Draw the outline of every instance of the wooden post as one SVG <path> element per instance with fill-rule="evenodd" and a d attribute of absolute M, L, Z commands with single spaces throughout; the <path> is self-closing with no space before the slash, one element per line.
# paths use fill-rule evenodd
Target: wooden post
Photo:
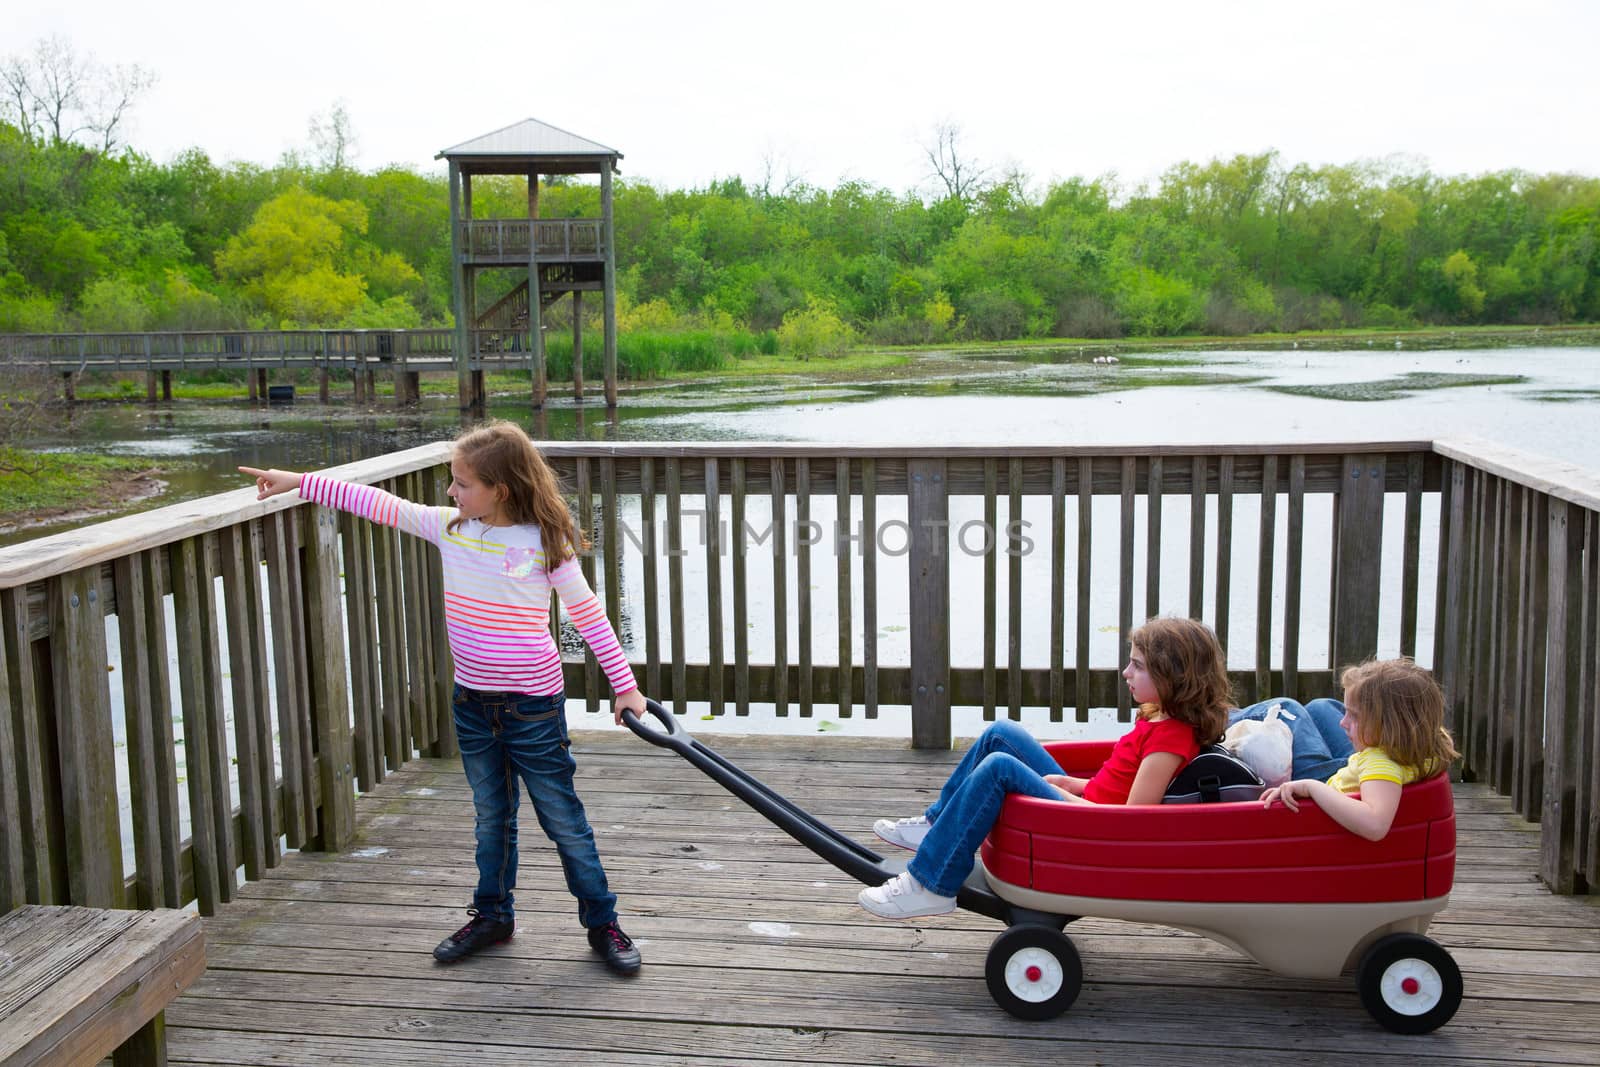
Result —
<path fill-rule="evenodd" d="M 1578 835 L 1589 828 L 1577 825 L 1577 790 L 1588 753 L 1581 751 L 1583 696 L 1581 690 L 1582 662 L 1588 651 L 1580 647 L 1583 606 L 1583 511 L 1562 498 L 1548 498 L 1549 529 L 1548 550 L 1548 624 L 1545 665 L 1547 675 L 1543 739 L 1545 752 L 1540 827 L 1540 877 L 1556 893 L 1571 894 L 1577 890 L 1576 848 Z"/>
<path fill-rule="evenodd" d="M 612 169 L 614 161 L 606 160 L 601 163 L 601 198 L 604 259 L 603 268 L 603 315 L 605 400 L 609 408 L 617 405 L 617 349 L 615 259 L 613 224 Z"/>
<path fill-rule="evenodd" d="M 71 372 L 62 374 L 64 400 L 69 406 L 75 403 L 75 393 L 74 376 Z"/>
<path fill-rule="evenodd" d="M 162 399 L 165 401 L 171 401 L 173 396 L 172 391 L 172 379 L 170 370 L 164 370 L 160 372 L 161 374 L 161 387 Z"/>
<path fill-rule="evenodd" d="M 328 368 L 325 364 L 318 368 L 318 396 L 320 404 L 327 405 L 330 400 L 330 374 Z"/>
<path fill-rule="evenodd" d="M 468 310 L 465 303 L 465 258 L 469 250 L 463 246 L 463 227 L 470 222 L 470 212 L 462 210 L 463 196 L 470 198 L 470 175 L 464 183 L 459 164 L 454 159 L 448 163 L 452 292 L 455 324 L 454 355 L 458 381 L 458 403 L 462 413 L 470 410 L 471 384 L 469 373 L 468 343 L 469 333 Z M 403 372 L 396 380 L 397 406 L 406 402 L 401 399 L 401 379 L 408 375 Z"/>
<path fill-rule="evenodd" d="M 1376 655 L 1377 644 L 1386 456 L 1356 454 L 1344 456 L 1335 527 L 1334 570 L 1337 580 L 1333 604 L 1331 664 L 1335 669 Z"/>
<path fill-rule="evenodd" d="M 157 399 L 157 373 L 154 371 L 146 371 L 146 399 L 148 403 L 155 403 Z"/>
<path fill-rule="evenodd" d="M 258 389 L 258 379 L 255 371 L 247 371 L 245 376 L 247 387 L 247 400 L 252 405 L 257 404 L 261 398 Z M 152 390 L 152 400 L 153 398 L 153 388 Z"/>
<path fill-rule="evenodd" d="M 950 608 L 948 502 L 945 460 L 915 459 L 907 462 L 909 538 L 911 549 L 909 554 L 912 729 L 912 747 L 948 749 L 951 742 L 949 676 L 949 612 Z"/>
<path fill-rule="evenodd" d="M 580 404 L 584 398 L 584 382 L 582 336 L 582 291 L 574 289 L 572 293 L 573 309 L 573 379 L 574 397 Z"/>
<path fill-rule="evenodd" d="M 103 606 L 99 594 L 99 570 L 97 566 L 65 574 L 48 582 L 52 631 L 50 640 L 54 711 L 65 833 L 68 885 L 70 902 L 89 907 L 121 907 L 124 893 L 118 800 L 108 784 L 116 781 Z"/>
<path fill-rule="evenodd" d="M 342 612 L 339 592 L 340 568 L 336 511 L 322 507 L 307 509 L 303 566 L 306 601 L 307 660 L 310 669 L 311 710 L 317 743 L 320 798 L 317 851 L 339 851 L 346 847 L 354 836 L 352 769 L 352 744 Z"/>

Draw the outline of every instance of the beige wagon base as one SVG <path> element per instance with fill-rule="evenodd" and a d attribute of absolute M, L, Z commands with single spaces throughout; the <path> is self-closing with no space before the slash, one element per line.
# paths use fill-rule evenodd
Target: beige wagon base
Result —
<path fill-rule="evenodd" d="M 1356 965 L 1364 951 L 1379 938 L 1394 933 L 1425 934 L 1433 916 L 1447 905 L 1448 896 L 1412 901 L 1365 903 L 1227 903 L 1135 900 L 1050 894 L 1012 885 L 995 878 L 984 868 L 990 887 L 1001 898 L 1016 906 L 1059 915 L 1108 918 L 1165 925 L 1205 936 L 1238 951 L 1277 974 L 1293 977 L 1335 978 Z"/>

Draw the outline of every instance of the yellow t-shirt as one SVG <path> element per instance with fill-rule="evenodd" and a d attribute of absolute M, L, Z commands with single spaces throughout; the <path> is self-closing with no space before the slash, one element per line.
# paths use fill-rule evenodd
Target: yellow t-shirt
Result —
<path fill-rule="evenodd" d="M 1327 783 L 1340 792 L 1349 793 L 1358 793 L 1363 782 L 1370 780 L 1390 781 L 1403 786 L 1424 777 L 1417 768 L 1396 763 L 1381 747 L 1369 747 L 1357 751 L 1350 756 L 1346 765 L 1328 779 Z"/>

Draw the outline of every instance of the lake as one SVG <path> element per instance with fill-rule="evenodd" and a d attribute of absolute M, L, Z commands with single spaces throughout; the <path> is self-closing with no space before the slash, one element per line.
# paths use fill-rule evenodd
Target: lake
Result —
<path fill-rule="evenodd" d="M 598 404 L 578 405 L 556 390 L 543 417 L 530 415 L 526 393 L 491 397 L 490 414 L 517 420 L 548 440 L 781 440 L 862 444 L 1015 443 L 1073 444 L 1282 442 L 1475 436 L 1600 470 L 1600 349 L 1567 347 L 1418 351 L 1375 347 L 1370 350 L 1217 351 L 1124 355 L 1110 365 L 1071 348 L 1032 352 L 1026 360 L 1010 349 L 928 359 L 913 370 L 842 382 L 816 375 L 635 388 L 611 414 Z M 418 413 L 307 403 L 272 409 L 181 400 L 167 405 L 84 405 L 38 440 L 43 447 L 149 457 L 152 465 L 172 465 L 170 492 L 146 507 L 241 486 L 236 465 L 319 468 L 452 437 L 459 428 L 453 395 L 428 397 Z M 807 721 L 756 706 L 748 719 L 689 717 L 694 730 L 909 736 L 908 713 L 886 707 L 878 720 L 841 719 L 826 705 Z M 905 577 L 888 565 L 880 573 L 880 661 L 905 662 L 905 627 L 892 611 Z M 1175 573 L 1163 579 L 1164 609 L 1184 611 L 1188 529 L 1183 515 L 1173 515 L 1164 526 Z M 1117 657 L 1115 583 L 1097 583 L 1093 661 L 1102 666 Z M 1044 737 L 1115 736 L 1126 727 L 1098 710 L 1087 724 L 1049 724 L 1038 709 L 1025 709 L 1024 722 Z M 952 647 L 958 662 L 977 662 L 982 650 L 976 620 L 952 620 Z M 1235 633 L 1253 632 L 1254 597 L 1236 588 L 1232 623 Z M 830 620 L 819 615 L 813 639 L 820 663 L 837 647 Z M 751 618 L 770 616 L 771 591 L 759 588 L 765 568 L 754 567 Z M 984 725 L 975 709 L 956 709 L 951 720 L 956 736 L 974 736 Z M 568 711 L 574 729 L 612 729 L 607 712 L 591 716 L 575 703 Z M 1306 587 L 1326 589 L 1328 561 L 1307 555 Z M 1043 626 L 1024 632 L 1025 660 L 1036 663 L 1045 654 Z M 638 574 L 625 574 L 625 624 L 642 597 Z M 1254 500 L 1236 500 L 1236 530 L 1254 530 Z M 817 556 L 813 582 L 827 590 L 833 578 L 826 553 Z M 1431 606 L 1424 597 L 1419 648 L 1431 648 Z M 1311 625 L 1303 636 L 1307 650 L 1326 649 L 1326 632 Z M 1437 544 L 1425 536 L 1421 564 L 1425 575 L 1437 565 Z M 1096 528 L 1115 530 L 1114 499 L 1095 515 Z M 705 655 L 704 629 L 689 639 L 689 656 Z M 43 527 L 0 537 L 1 544 L 52 531 Z M 1115 535 L 1096 532 L 1096 548 L 1114 552 Z M 964 580 L 960 571 L 952 577 L 952 600 L 962 602 Z M 119 670 L 114 618 L 110 638 L 113 671 Z M 818 499 L 814 517 L 825 522 L 831 501 Z M 1047 554 L 1037 552 L 1024 567 L 1044 567 Z M 126 772 L 119 759 L 119 783 L 126 803 Z M 771 645 L 753 637 L 753 657 Z M 697 554 L 686 559 L 692 584 Z M 1251 571 L 1235 565 L 1236 582 Z M 1393 644 L 1392 626 L 1379 639 Z"/>

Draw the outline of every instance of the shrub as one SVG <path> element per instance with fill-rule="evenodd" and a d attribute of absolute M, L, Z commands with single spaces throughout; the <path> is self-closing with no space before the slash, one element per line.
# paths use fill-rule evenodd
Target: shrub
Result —
<path fill-rule="evenodd" d="M 855 334 L 849 325 L 843 322 L 829 303 L 812 296 L 805 307 L 787 312 L 777 333 L 781 349 L 802 360 L 817 356 L 834 356 L 842 354 L 855 344 Z"/>

